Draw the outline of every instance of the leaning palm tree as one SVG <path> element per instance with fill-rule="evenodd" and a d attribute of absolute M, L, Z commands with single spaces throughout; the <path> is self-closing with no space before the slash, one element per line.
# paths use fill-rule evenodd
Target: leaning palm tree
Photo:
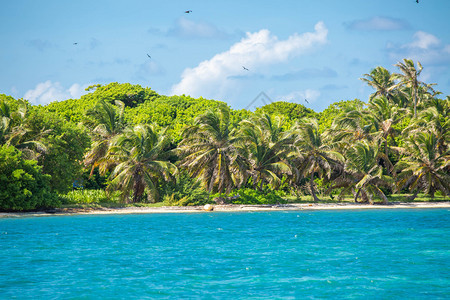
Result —
<path fill-rule="evenodd" d="M 415 192 L 411 199 L 412 200 L 416 197 L 419 192 L 423 191 L 434 197 L 435 191 L 439 190 L 445 195 L 449 195 L 450 177 L 448 171 L 450 164 L 450 153 L 448 150 L 442 153 L 439 150 L 439 141 L 437 136 L 431 131 L 420 131 L 418 132 L 413 132 L 408 138 L 405 143 L 404 156 L 396 165 L 396 169 L 400 171 L 398 183 L 398 188 L 402 189 L 406 187 Z"/>
<path fill-rule="evenodd" d="M 346 154 L 347 158 L 346 162 L 345 171 L 350 174 L 350 176 L 354 181 L 354 186 L 356 190 L 354 201 L 357 202 L 358 197 L 362 197 L 364 201 L 368 201 L 373 205 L 373 195 L 377 195 L 381 197 L 383 201 L 383 204 L 388 204 L 388 200 L 381 188 L 382 186 L 389 187 L 392 185 L 393 181 L 391 177 L 383 174 L 383 168 L 378 163 L 379 159 L 383 157 L 384 155 L 379 149 L 376 144 L 365 141 L 359 141 L 353 145 L 353 146 Z"/>
<path fill-rule="evenodd" d="M 200 178 L 204 186 L 208 192 L 230 192 L 232 188 L 240 186 L 243 182 L 242 175 L 244 173 L 245 165 L 243 158 L 239 156 L 234 145 L 235 139 L 231 134 L 230 127 L 230 112 L 228 107 L 224 105 L 220 105 L 216 110 L 209 110 L 195 119 L 194 124 L 185 128 L 182 133 L 182 140 L 179 145 L 178 151 L 182 158 L 180 162 L 180 166 L 188 171 L 190 176 Z"/>
<path fill-rule="evenodd" d="M 288 157 L 293 151 L 293 144 L 295 136 L 293 135 L 292 131 L 284 129 L 285 123 L 284 119 L 278 116 L 272 117 L 266 114 L 262 115 L 257 115 L 249 119 L 240 122 L 240 128 L 238 136 L 238 147 L 242 156 L 247 158 L 249 165 L 248 173 L 254 186 L 262 190 L 264 184 L 269 184 L 275 189 L 279 187 L 283 175 L 291 175 L 293 170 L 289 162 Z"/>
<path fill-rule="evenodd" d="M 151 202 L 158 200 L 159 195 L 157 187 L 160 180 L 171 180 L 177 172 L 177 167 L 167 160 L 167 146 L 169 142 L 166 133 L 165 129 L 158 132 L 155 125 L 142 124 L 131 128 L 127 128 L 123 134 L 117 136 L 112 142 L 108 152 L 107 158 L 116 165 L 110 175 L 110 183 L 107 188 L 108 191 L 120 190 L 123 197 L 127 202 L 131 194 L 133 203 L 140 201 L 145 191 L 147 195 L 147 199 Z"/>
<path fill-rule="evenodd" d="M 316 174 L 320 177 L 325 177 L 330 178 L 334 167 L 339 166 L 339 163 L 344 161 L 344 157 L 338 152 L 333 150 L 330 137 L 327 132 L 320 133 L 318 123 L 316 119 L 303 119 L 298 125 L 298 129 L 299 137 L 296 143 L 296 145 L 302 158 L 301 163 L 298 168 L 301 174 L 306 177 L 309 177 L 310 191 L 315 201 L 319 201 L 314 188 L 314 179 Z"/>
<path fill-rule="evenodd" d="M 100 174 L 104 175 L 111 166 L 110 165 L 111 161 L 106 159 L 105 158 L 113 138 L 121 133 L 125 127 L 123 115 L 125 106 L 123 102 L 117 100 L 115 106 L 101 99 L 94 107 L 86 112 L 86 117 L 84 121 L 85 125 L 92 130 L 92 136 L 93 142 L 89 151 L 85 154 L 84 161 L 85 166 L 91 166 L 91 170 L 90 175 L 92 176 L 95 168 L 99 167 Z"/>

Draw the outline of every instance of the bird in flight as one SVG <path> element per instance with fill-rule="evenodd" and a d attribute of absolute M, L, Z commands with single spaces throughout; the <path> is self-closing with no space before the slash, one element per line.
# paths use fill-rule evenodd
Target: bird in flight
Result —
<path fill-rule="evenodd" d="M 74 43 L 73 44 L 73 45 L 77 45 L 79 43 L 76 42 Z"/>
<path fill-rule="evenodd" d="M 185 13 L 189 14 L 190 12 L 191 14 L 192 10 L 186 10 Z"/>
<path fill-rule="evenodd" d="M 419 0 L 416 0 L 416 3 L 419 3 Z"/>
<path fill-rule="evenodd" d="M 247 67 L 242 66 L 243 69 L 247 71 L 249 71 L 249 69 L 245 68 Z"/>
<path fill-rule="evenodd" d="M 150 58 L 152 57 L 148 54 L 146 55 Z"/>
<path fill-rule="evenodd" d="M 306 101 L 304 102 L 309 103 L 307 99 L 304 100 Z"/>

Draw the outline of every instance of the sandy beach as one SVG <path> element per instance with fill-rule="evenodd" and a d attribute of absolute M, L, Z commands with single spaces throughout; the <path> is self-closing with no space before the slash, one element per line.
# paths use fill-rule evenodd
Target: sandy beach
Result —
<path fill-rule="evenodd" d="M 221 212 L 238 212 L 271 211 L 321 210 L 349 210 L 372 209 L 414 209 L 437 208 L 450 208 L 450 201 L 445 202 L 425 202 L 403 203 L 392 203 L 388 205 L 375 205 L 352 203 L 314 203 L 271 205 L 212 205 L 212 210 L 208 211 L 204 206 L 194 206 L 180 207 L 174 206 L 152 207 L 135 207 L 113 208 L 91 209 L 57 209 L 52 211 L 9 213 L 0 213 L 0 217 L 26 217 L 64 215 L 95 215 L 118 214 L 137 214 L 160 213 L 188 213 Z"/>

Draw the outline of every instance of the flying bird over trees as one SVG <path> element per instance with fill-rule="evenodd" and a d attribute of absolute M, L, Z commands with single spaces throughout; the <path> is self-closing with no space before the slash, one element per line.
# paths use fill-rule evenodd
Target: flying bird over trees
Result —
<path fill-rule="evenodd" d="M 249 71 L 249 69 L 245 68 L 247 67 L 242 66 L 243 69 L 247 71 Z"/>
<path fill-rule="evenodd" d="M 186 10 L 185 13 L 189 14 L 190 12 L 191 14 L 192 10 Z"/>
<path fill-rule="evenodd" d="M 150 58 L 152 57 L 148 54 L 146 55 Z"/>
<path fill-rule="evenodd" d="M 304 102 L 309 103 L 307 99 L 304 100 L 306 101 Z"/>

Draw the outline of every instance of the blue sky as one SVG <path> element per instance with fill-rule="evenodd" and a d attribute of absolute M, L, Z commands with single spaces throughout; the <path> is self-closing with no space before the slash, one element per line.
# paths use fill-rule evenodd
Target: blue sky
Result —
<path fill-rule="evenodd" d="M 377 66 L 382 66 L 391 71 L 396 71 L 394 64 L 406 57 L 421 62 L 424 67 L 420 80 L 430 83 L 437 83 L 437 89 L 445 95 L 450 95 L 450 0 L 372 0 L 358 0 L 234 1 L 153 1 L 149 0 L 103 1 L 18 0 L 14 1 L 2 1 L 0 13 L 0 93 L 28 99 L 34 104 L 40 104 L 80 97 L 88 85 L 114 82 L 139 84 L 166 95 L 182 94 L 224 101 L 234 108 L 254 108 L 270 101 L 284 100 L 304 104 L 319 112 L 334 102 L 357 98 L 366 101 L 373 90 L 358 79 Z M 255 99 L 262 91 L 270 99 Z"/>

